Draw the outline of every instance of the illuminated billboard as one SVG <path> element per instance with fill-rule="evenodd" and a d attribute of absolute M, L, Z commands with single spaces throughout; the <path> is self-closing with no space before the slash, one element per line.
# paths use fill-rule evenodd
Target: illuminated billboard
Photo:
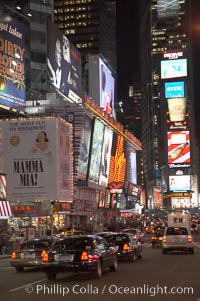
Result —
<path fill-rule="evenodd" d="M 26 25 L 20 22 L 11 16 L 1 15 L 1 23 L 0 46 L 0 104 L 10 108 L 23 109 L 25 106 L 26 89 L 25 88 L 25 49 L 25 40 L 27 32 L 27 28 Z"/>
<path fill-rule="evenodd" d="M 139 201 L 140 197 L 142 190 L 141 186 L 133 184 L 133 183 L 128 182 L 127 184 L 126 191 L 127 194 L 132 196 L 138 199 Z"/>
<path fill-rule="evenodd" d="M 136 157 L 136 153 L 132 146 L 132 144 L 128 141 L 127 140 L 125 144 L 126 156 L 126 181 L 129 182 L 136 184 L 137 184 L 137 168 Z"/>
<path fill-rule="evenodd" d="M 174 132 L 168 132 L 167 137 L 168 135 L 168 161 L 169 165 L 171 163 L 175 164 L 180 163 L 190 163 L 190 136 L 189 131 L 178 131 Z"/>
<path fill-rule="evenodd" d="M 94 122 L 94 127 L 93 131 L 92 144 L 90 158 L 90 162 L 89 171 L 88 180 L 97 184 L 99 183 L 100 170 L 101 166 L 102 147 L 103 143 L 104 131 L 104 126 L 102 122 L 101 122 L 97 119 L 95 119 Z"/>
<path fill-rule="evenodd" d="M 7 197 L 10 201 L 14 201 L 57 200 L 66 200 L 72 202 L 73 198 L 73 154 L 72 137 L 72 126 L 60 118 L 41 118 L 35 118 L 5 121 L 1 121 L 0 125 L 3 139 L 3 156 L 4 160 L 3 165 L 7 178 Z"/>
<path fill-rule="evenodd" d="M 99 55 L 90 55 L 89 58 L 89 96 L 90 94 L 93 99 L 95 99 L 96 104 L 102 108 L 104 112 L 106 112 L 108 115 L 115 116 L 114 108 L 115 88 L 115 80 L 110 70 L 103 60 Z"/>
<path fill-rule="evenodd" d="M 72 102 L 78 103 L 82 102 L 81 77 L 81 55 L 75 47 L 70 42 L 66 36 L 60 32 L 52 22 L 48 22 L 47 35 L 47 71 L 50 84 L 54 86 L 58 90 L 66 96 L 67 96 L 68 100 Z"/>
<path fill-rule="evenodd" d="M 80 150 L 80 156 L 78 174 L 78 178 L 81 180 L 86 180 L 88 168 L 89 157 L 90 145 L 91 135 L 92 123 L 92 119 L 86 115 L 84 115 L 84 119 L 82 131 L 81 145 Z"/>
<path fill-rule="evenodd" d="M 179 15 L 180 11 L 180 5 L 179 0 L 157 0 L 157 12 L 158 18 L 162 18 L 177 17 Z"/>
<path fill-rule="evenodd" d="M 166 82 L 165 85 L 165 98 L 176 98 L 183 97 L 185 96 L 184 87 L 184 82 L 182 81 L 180 82 Z"/>
<path fill-rule="evenodd" d="M 171 122 L 180 122 L 185 120 L 186 118 L 186 111 L 187 99 L 185 98 L 181 98 L 182 97 L 178 98 L 171 98 L 167 99 L 168 109 L 169 114 L 169 118 Z"/>
<path fill-rule="evenodd" d="M 101 164 L 100 175 L 99 184 L 105 186 L 105 188 L 108 184 L 108 180 L 110 164 L 111 149 L 112 145 L 113 135 L 113 131 L 107 127 L 105 127 L 104 134 L 103 144 L 102 151 L 102 157 Z"/>
<path fill-rule="evenodd" d="M 187 76 L 187 59 L 176 59 L 174 60 L 165 60 L 161 61 L 161 79 L 178 78 Z"/>
<path fill-rule="evenodd" d="M 109 179 L 109 183 L 114 182 L 119 182 L 124 183 L 125 179 L 126 169 L 126 160 L 125 153 L 124 138 L 116 133 L 114 131 L 113 136 L 113 140 L 111 152 L 110 166 Z"/>
<path fill-rule="evenodd" d="M 186 191 L 191 190 L 190 177 L 190 175 L 172 175 L 174 176 L 169 176 L 169 190 L 172 191 Z"/>
<path fill-rule="evenodd" d="M 114 79 L 111 73 L 111 72 L 101 59 L 99 59 L 99 69 L 100 89 L 100 107 L 102 107 L 104 111 L 110 115 L 113 115 L 114 101 Z"/>
<path fill-rule="evenodd" d="M 190 208 L 191 206 L 191 201 L 190 197 L 172 197 L 171 200 L 171 207 L 174 208 Z"/>

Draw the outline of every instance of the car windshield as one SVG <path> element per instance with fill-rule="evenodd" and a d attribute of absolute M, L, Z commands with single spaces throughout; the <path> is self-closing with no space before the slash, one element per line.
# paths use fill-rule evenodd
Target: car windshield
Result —
<path fill-rule="evenodd" d="M 128 232 L 129 233 L 136 234 L 137 233 L 136 229 L 126 229 L 122 231 L 124 232 Z"/>
<path fill-rule="evenodd" d="M 185 228 L 173 227 L 169 227 L 166 232 L 166 235 L 187 235 L 188 233 L 187 229 Z"/>
<path fill-rule="evenodd" d="M 53 241 L 49 240 L 43 239 L 45 240 L 32 240 L 24 242 L 21 246 L 20 249 L 40 249 L 49 248 L 51 246 L 52 242 Z"/>
<path fill-rule="evenodd" d="M 92 249 L 93 245 L 93 240 L 91 238 L 87 237 L 78 237 L 76 238 L 72 237 L 64 240 L 63 241 L 64 248 L 67 250 L 88 250 Z"/>
<path fill-rule="evenodd" d="M 107 241 L 108 243 L 112 243 L 118 245 L 126 243 L 129 243 L 130 241 L 129 237 L 126 235 L 108 235 L 104 237 Z"/>
<path fill-rule="evenodd" d="M 162 231 L 157 231 L 153 234 L 155 235 L 153 236 L 162 237 L 164 232 Z"/>

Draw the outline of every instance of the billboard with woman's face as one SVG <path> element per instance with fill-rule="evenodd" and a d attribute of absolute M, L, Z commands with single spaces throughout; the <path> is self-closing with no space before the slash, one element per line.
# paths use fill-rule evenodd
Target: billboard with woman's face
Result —
<path fill-rule="evenodd" d="M 191 190 L 190 176 L 188 175 L 172 175 L 174 176 L 169 176 L 169 190 L 172 191 L 186 191 Z"/>
<path fill-rule="evenodd" d="M 114 104 L 114 79 L 110 71 L 100 58 L 99 60 L 99 69 L 100 89 L 100 105 L 106 113 L 113 116 Z"/>
<path fill-rule="evenodd" d="M 10 16 L 5 15 L 1 15 L 0 32 L 0 104 L 1 104 L 7 107 L 14 108 L 22 110 L 25 106 L 26 89 L 25 88 L 25 69 L 26 71 L 25 62 L 25 43 L 27 28 L 25 24 L 23 24 L 14 18 Z"/>
<path fill-rule="evenodd" d="M 102 108 L 105 113 L 114 117 L 115 118 L 114 104 L 115 94 L 115 79 L 109 67 L 104 63 L 104 59 L 98 55 L 89 55 L 89 95 L 94 99 L 96 104 L 100 107 Z"/>

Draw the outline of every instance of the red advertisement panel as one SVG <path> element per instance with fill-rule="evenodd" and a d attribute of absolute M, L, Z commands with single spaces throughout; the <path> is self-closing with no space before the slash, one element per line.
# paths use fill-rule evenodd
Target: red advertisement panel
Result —
<path fill-rule="evenodd" d="M 168 132 L 168 162 L 169 164 L 173 163 L 190 163 L 190 135 L 189 131 L 177 131 L 173 132 Z"/>

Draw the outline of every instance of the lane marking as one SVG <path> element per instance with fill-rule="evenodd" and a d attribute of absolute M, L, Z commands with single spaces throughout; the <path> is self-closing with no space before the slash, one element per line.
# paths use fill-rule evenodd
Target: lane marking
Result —
<path fill-rule="evenodd" d="M 41 279 L 41 280 L 30 283 L 27 284 L 13 289 L 9 290 L 9 292 L 11 292 L 22 289 L 28 286 L 31 286 L 35 284 L 39 283 L 43 281 L 44 281 L 48 280 L 45 278 L 43 279 Z"/>

